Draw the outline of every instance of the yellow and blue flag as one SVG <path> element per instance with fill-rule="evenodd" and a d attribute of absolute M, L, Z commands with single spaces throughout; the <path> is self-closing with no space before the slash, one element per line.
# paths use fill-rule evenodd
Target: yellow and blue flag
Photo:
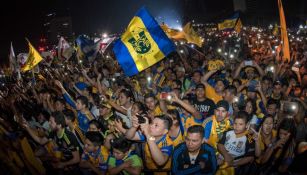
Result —
<path fill-rule="evenodd" d="M 28 41 L 29 49 L 28 57 L 25 63 L 21 69 L 22 71 L 23 72 L 33 69 L 37 64 L 43 60 L 43 59 L 37 50 L 33 47 L 31 43 L 27 40 Z"/>
<path fill-rule="evenodd" d="M 223 22 L 219 23 L 218 24 L 218 30 L 233 29 L 234 29 L 236 25 L 239 18 L 239 14 L 238 12 L 236 13 L 230 18 L 224 20 Z"/>
<path fill-rule="evenodd" d="M 99 47 L 99 43 L 97 42 L 95 43 L 94 41 L 83 35 L 79 35 L 76 40 L 77 48 L 77 56 L 80 60 L 81 59 L 84 57 L 90 61 L 93 61 L 96 57 Z"/>
<path fill-rule="evenodd" d="M 131 21 L 126 30 L 124 34 L 115 42 L 113 50 L 119 63 L 124 71 L 125 75 L 132 76 L 155 64 L 167 56 L 167 55 L 175 50 L 175 45 L 167 36 L 156 21 L 144 7 L 139 10 Z"/>

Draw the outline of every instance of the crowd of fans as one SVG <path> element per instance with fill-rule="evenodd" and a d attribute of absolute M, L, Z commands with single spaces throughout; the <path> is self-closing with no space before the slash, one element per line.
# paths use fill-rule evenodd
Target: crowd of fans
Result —
<path fill-rule="evenodd" d="M 23 74 L 21 79 L 17 79 L 10 83 L 1 86 L 0 149 L 1 174 L 156 174 L 306 174 L 307 142 L 307 63 L 307 39 L 303 29 L 296 29 L 289 31 L 291 61 L 287 61 L 283 58 L 278 35 L 274 36 L 271 29 L 244 27 L 240 34 L 230 31 L 220 31 L 208 29 L 201 31 L 205 41 L 202 48 L 176 40 L 177 51 L 153 66 L 133 77 L 126 77 L 121 70 L 111 50 L 107 50 L 105 55 L 97 57 L 95 61 L 91 62 L 77 60 L 75 55 L 68 60 L 55 62 L 50 66 L 40 64 L 40 72 L 33 75 Z M 32 151 L 35 163 L 30 159 Z M 25 140 L 31 147 L 26 147 Z"/>

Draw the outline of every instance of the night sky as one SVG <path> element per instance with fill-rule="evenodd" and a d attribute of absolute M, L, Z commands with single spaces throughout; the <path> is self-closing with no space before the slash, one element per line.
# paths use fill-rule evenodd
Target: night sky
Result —
<path fill-rule="evenodd" d="M 111 33 L 120 32 L 124 30 L 133 16 L 140 7 L 146 6 L 152 14 L 154 16 L 161 20 L 165 20 L 166 17 L 169 22 L 181 24 L 183 21 L 184 9 L 187 4 L 195 3 L 197 7 L 196 13 L 200 15 L 205 15 L 211 13 L 221 13 L 217 16 L 223 16 L 222 12 L 232 6 L 231 0 L 145 0 L 90 0 L 86 1 L 76 0 L 44 0 L 40 1 L 28 0 L 10 0 L 0 6 L 1 35 L 0 40 L 0 62 L 5 62 L 8 58 L 10 43 L 12 41 L 16 54 L 22 52 L 27 52 L 27 44 L 24 38 L 27 37 L 36 47 L 39 40 L 44 34 L 44 28 L 43 26 L 46 14 L 53 12 L 57 12 L 57 15 L 68 14 L 72 17 L 72 21 L 73 31 L 77 34 L 91 34 L 95 32 L 100 33 L 106 32 Z M 295 13 L 297 8 L 301 8 L 300 5 L 303 0 L 283 0 L 285 8 L 293 9 L 291 12 Z M 269 5 L 277 3 L 277 0 L 258 0 L 259 3 L 266 2 Z M 277 14 L 275 4 L 274 8 L 266 8 Z M 265 3 L 262 6 L 266 7 Z"/>

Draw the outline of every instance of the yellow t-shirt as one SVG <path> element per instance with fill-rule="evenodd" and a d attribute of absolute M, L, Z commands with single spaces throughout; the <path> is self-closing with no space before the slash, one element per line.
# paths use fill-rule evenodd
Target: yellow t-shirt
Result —
<path fill-rule="evenodd" d="M 179 131 L 176 137 L 171 137 L 169 134 L 169 136 L 171 139 L 173 143 L 174 148 L 175 147 L 184 141 L 183 133 L 182 133 L 180 129 L 179 130 Z"/>
<path fill-rule="evenodd" d="M 215 90 L 212 86 L 208 84 L 208 85 L 205 86 L 205 91 L 206 97 L 212 100 L 216 104 L 218 101 L 223 100 L 223 97 L 219 95 L 215 92 Z"/>
<path fill-rule="evenodd" d="M 258 143 L 260 146 L 261 153 L 262 153 L 266 150 L 266 146 L 263 139 L 261 134 L 259 134 L 259 136 L 258 141 L 259 139 Z M 276 138 L 277 132 L 276 130 L 272 130 L 272 140 L 274 140 Z M 260 158 L 256 159 L 256 162 L 259 163 L 260 163 Z"/>
<path fill-rule="evenodd" d="M 163 113 L 159 105 L 157 105 L 153 112 L 154 116 L 162 115 Z"/>
<path fill-rule="evenodd" d="M 144 151 L 145 151 L 145 164 L 147 169 L 154 171 L 170 171 L 171 169 L 171 155 L 173 151 L 173 142 L 169 136 L 168 135 L 164 135 L 160 140 L 156 141 L 157 144 L 161 151 L 165 154 L 169 156 L 169 158 L 163 167 L 158 167 L 152 158 L 148 143 L 146 143 Z M 161 172 L 157 172 L 153 174 L 160 174 L 158 175 L 166 174 L 168 173 Z"/>

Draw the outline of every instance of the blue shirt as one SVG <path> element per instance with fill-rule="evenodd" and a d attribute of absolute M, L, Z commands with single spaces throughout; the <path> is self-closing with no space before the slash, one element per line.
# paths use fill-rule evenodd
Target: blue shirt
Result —
<path fill-rule="evenodd" d="M 87 132 L 89 127 L 89 122 L 94 119 L 93 115 L 88 111 L 89 112 L 84 114 L 82 113 L 80 112 L 82 111 L 77 110 L 77 117 L 78 125 L 80 129 L 83 133 L 83 134 Z M 74 101 L 72 99 L 68 93 L 66 93 L 63 95 L 65 100 L 72 108 L 76 109 L 76 105 Z"/>

